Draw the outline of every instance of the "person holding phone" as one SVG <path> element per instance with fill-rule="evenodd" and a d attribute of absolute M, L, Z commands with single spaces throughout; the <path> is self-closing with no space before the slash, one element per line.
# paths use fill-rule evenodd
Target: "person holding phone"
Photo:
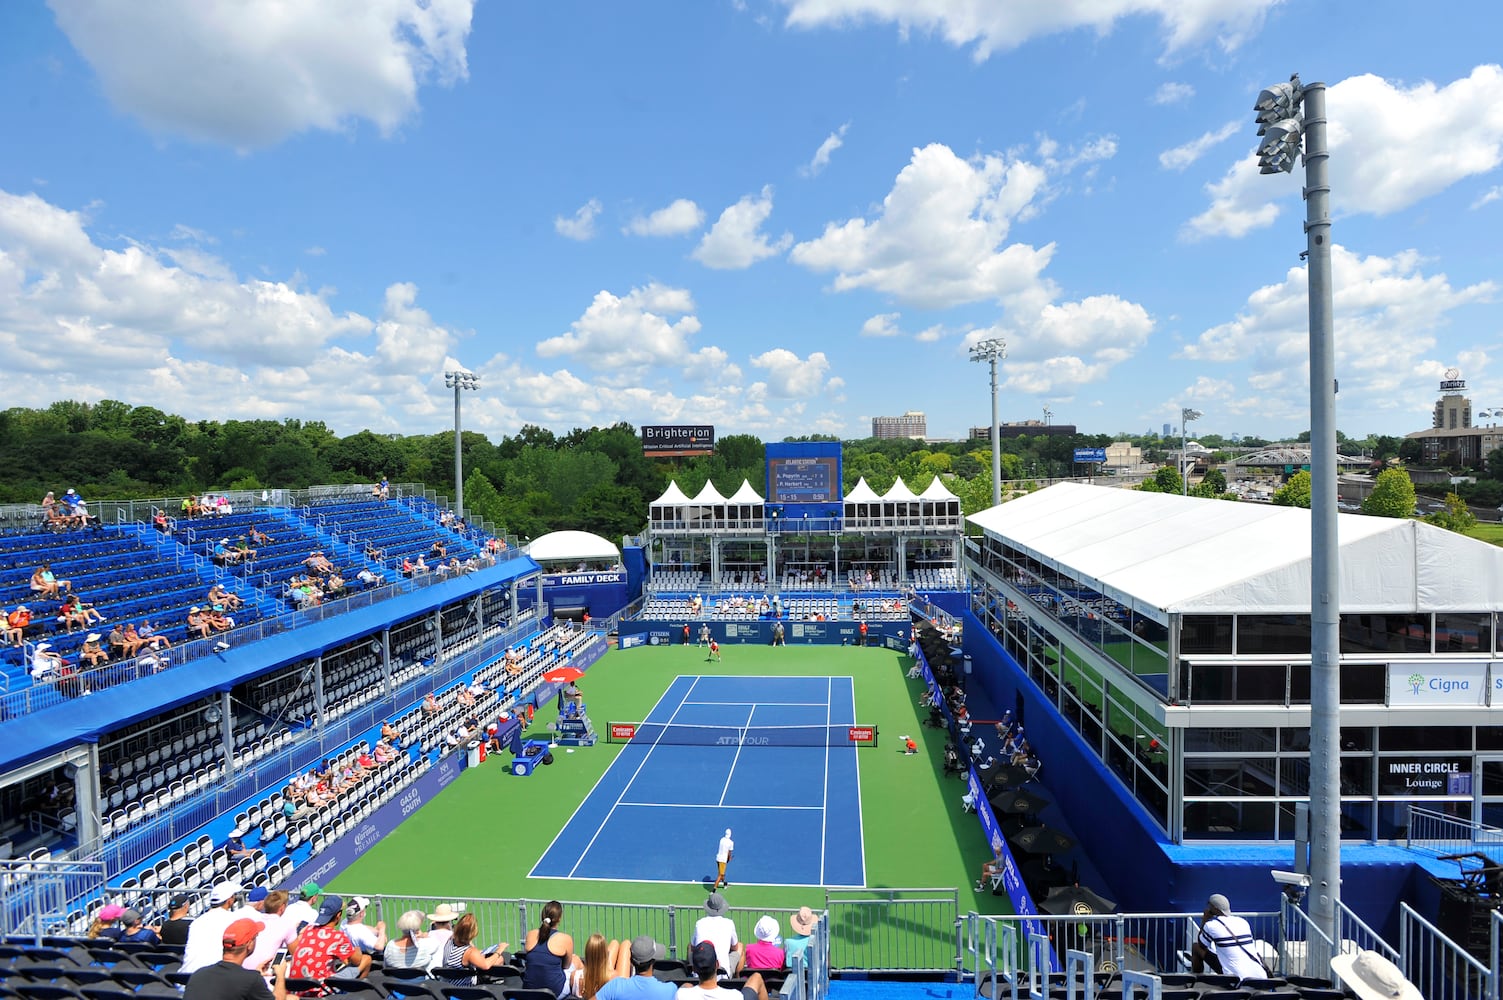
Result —
<path fill-rule="evenodd" d="M 504 942 L 483 951 L 474 944 L 478 931 L 478 922 L 473 913 L 465 913 L 455 924 L 452 936 L 443 946 L 439 965 L 444 969 L 458 969 L 485 970 L 505 964 L 507 959 L 505 952 L 507 946 Z M 442 977 L 440 981 L 448 985 L 474 985 L 476 981 L 473 975 L 452 974 Z"/>

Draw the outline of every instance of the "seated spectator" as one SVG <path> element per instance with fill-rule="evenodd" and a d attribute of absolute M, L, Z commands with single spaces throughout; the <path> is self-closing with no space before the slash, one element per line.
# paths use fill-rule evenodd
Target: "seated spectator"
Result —
<path fill-rule="evenodd" d="M 315 550 L 311 555 L 302 561 L 312 572 L 322 576 L 335 571 L 335 565 L 328 560 L 321 550 Z"/>
<path fill-rule="evenodd" d="M 399 756 L 397 750 L 391 745 L 384 741 L 378 742 L 373 752 L 374 758 L 377 764 L 383 764 L 395 759 Z"/>
<path fill-rule="evenodd" d="M 324 896 L 314 921 L 298 937 L 292 949 L 292 960 L 289 973 L 292 977 L 316 979 L 334 978 L 347 979 L 364 979 L 369 972 L 372 960 L 370 955 L 362 953 L 356 948 L 348 935 L 337 926 L 344 909 L 342 897 L 330 894 Z"/>
<path fill-rule="evenodd" d="M 100 644 L 101 635 L 96 632 L 88 635 L 79 650 L 79 658 L 89 667 L 94 667 L 109 661 L 110 656 Z"/>
<path fill-rule="evenodd" d="M 364 557 L 374 562 L 381 562 L 384 557 L 384 549 L 377 547 L 373 541 L 368 541 L 365 546 L 364 551 Z"/>
<path fill-rule="evenodd" d="M 134 909 L 126 909 L 121 916 L 119 933 L 115 939 L 120 942 L 131 944 L 156 945 L 160 943 L 160 938 L 155 930 L 145 926 L 140 912 Z"/>
<path fill-rule="evenodd" d="M 239 596 L 229 591 L 221 583 L 217 583 L 208 590 L 207 600 L 210 605 L 218 605 L 229 611 L 237 610 L 241 605 L 241 600 Z"/>
<path fill-rule="evenodd" d="M 50 564 L 43 562 L 34 572 L 30 579 L 30 591 L 47 599 L 60 599 L 64 592 L 71 592 L 72 585 L 70 580 L 57 578 L 50 568 Z"/>
<path fill-rule="evenodd" d="M 495 537 L 490 537 L 485 544 L 486 551 L 491 554 L 494 555 L 506 549 L 506 543 L 502 539 Z"/>
<path fill-rule="evenodd" d="M 24 605 L 7 614 L 3 613 L 3 609 L 0 609 L 0 631 L 3 635 L 5 645 L 21 645 L 24 641 L 25 626 L 29 624 L 29 612 Z"/>
<path fill-rule="evenodd" d="M 431 924 L 428 937 L 436 952 L 441 951 L 442 945 L 448 941 L 453 933 L 453 924 L 458 919 L 459 913 L 449 903 L 439 903 L 433 912 L 426 915 Z"/>
<path fill-rule="evenodd" d="M 252 545 L 261 546 L 270 544 L 273 540 L 271 536 L 260 529 L 253 524 L 249 530 L 249 541 Z"/>
<path fill-rule="evenodd" d="M 363 586 L 376 586 L 385 582 L 384 577 L 367 567 L 360 570 L 357 574 L 357 579 Z"/>
<path fill-rule="evenodd" d="M 236 564 L 240 561 L 240 553 L 230 546 L 230 539 L 226 537 L 219 540 L 212 546 L 211 560 L 215 565 L 224 566 Z"/>
<path fill-rule="evenodd" d="M 460 687 L 457 692 L 456 696 L 456 700 L 459 705 L 467 708 L 474 707 L 476 703 L 476 697 L 465 687 Z"/>
<path fill-rule="evenodd" d="M 729 975 L 736 976 L 744 966 L 744 950 L 740 945 L 734 924 L 730 918 L 726 916 L 727 902 L 719 892 L 711 892 L 705 903 L 706 915 L 696 922 L 692 940 L 696 945 L 707 942 L 713 946 L 720 965 Z"/>
<path fill-rule="evenodd" d="M 29 672 L 35 682 L 55 682 L 62 674 L 64 662 L 60 654 L 53 650 L 49 642 L 39 642 L 33 647 L 32 664 Z"/>
<path fill-rule="evenodd" d="M 226 853 L 233 858 L 237 858 L 253 856 L 256 852 L 245 846 L 242 832 L 236 829 L 227 840 L 225 846 Z"/>
<path fill-rule="evenodd" d="M 762 970 L 782 970 L 786 963 L 786 955 L 782 945 L 778 921 L 770 915 L 764 915 L 757 922 L 754 928 L 755 940 L 746 946 L 744 968 Z"/>
<path fill-rule="evenodd" d="M 440 711 L 440 706 L 434 692 L 430 692 L 426 695 L 422 705 L 422 710 L 424 714 L 431 715 Z"/>
<path fill-rule="evenodd" d="M 789 920 L 790 929 L 793 933 L 783 939 L 782 945 L 785 952 L 785 962 L 791 965 L 795 957 L 806 953 L 810 939 L 817 924 L 817 917 L 809 907 L 805 906 L 790 915 Z"/>
<path fill-rule="evenodd" d="M 235 550 L 238 556 L 238 561 L 243 563 L 252 561 L 256 558 L 258 553 L 256 549 L 252 548 L 246 536 L 240 536 L 237 541 L 235 546 Z"/>
<path fill-rule="evenodd" d="M 672 983 L 659 980 L 653 975 L 655 964 L 666 956 L 666 948 L 647 935 L 641 935 L 632 940 L 629 949 L 623 941 L 620 948 L 630 963 L 631 975 L 622 974 L 608 981 L 600 987 L 596 995 L 600 1000 L 670 1000 L 678 990 Z"/>
<path fill-rule="evenodd" d="M 328 577 L 323 585 L 326 596 L 336 596 L 342 592 L 345 586 L 345 582 L 343 578 L 336 569 Z"/>
<path fill-rule="evenodd" d="M 390 494 L 390 486 L 384 472 L 380 480 L 373 488 L 373 494 L 376 498 L 384 501 L 388 499 Z"/>
<path fill-rule="evenodd" d="M 473 913 L 465 913 L 454 925 L 452 936 L 443 945 L 439 953 L 438 966 L 446 968 L 462 968 L 478 970 L 485 970 L 507 963 L 508 957 L 505 953 L 508 944 L 503 942 L 483 951 L 473 943 L 478 932 L 478 923 Z M 474 976 L 456 976 L 440 980 L 448 985 L 473 985 L 476 981 Z"/>
<path fill-rule="evenodd" d="M 166 636 L 159 633 L 157 629 L 151 622 L 143 620 L 137 628 L 137 634 L 142 640 L 145 647 L 152 649 L 170 649 L 172 644 Z"/>
<path fill-rule="evenodd" d="M 570 992 L 584 1000 L 594 1000 L 601 989 L 612 980 L 630 975 L 630 949 L 624 941 L 608 940 L 600 933 L 592 933 L 586 944 L 582 968 L 570 986 Z"/>
<path fill-rule="evenodd" d="M 195 636 L 199 638 L 208 638 L 211 633 L 211 626 L 205 613 L 199 606 L 192 606 L 186 620 L 186 626 L 190 638 Z"/>
<path fill-rule="evenodd" d="M 416 569 L 415 565 L 410 558 L 404 557 L 402 562 L 400 571 L 404 577 L 412 578 L 416 573 Z"/>
<path fill-rule="evenodd" d="M 58 610 L 57 619 L 58 623 L 63 626 L 67 633 L 73 632 L 75 628 L 82 628 L 86 629 L 97 621 L 103 621 L 103 616 L 93 609 L 92 605 L 84 606 L 77 594 L 69 594 Z"/>
<path fill-rule="evenodd" d="M 158 509 L 154 515 L 152 520 L 152 524 L 155 530 L 164 535 L 170 534 L 170 525 L 165 511 Z"/>
<path fill-rule="evenodd" d="M 412 576 L 418 576 L 427 575 L 430 570 L 423 557 L 419 554 L 412 568 Z"/>
<path fill-rule="evenodd" d="M 221 494 L 214 500 L 214 512 L 216 516 L 227 516 L 233 513 L 233 506 L 226 495 Z"/>
<path fill-rule="evenodd" d="M 574 953 L 573 940 L 569 934 L 559 930 L 563 905 L 554 899 L 543 906 L 539 927 L 528 931 L 524 944 L 526 960 L 523 973 L 523 987 L 529 989 L 547 989 L 561 997 L 565 995 L 569 973 L 583 966 L 580 958 Z"/>
<path fill-rule="evenodd" d="M 402 737 L 399 731 L 395 727 L 392 720 L 388 720 L 383 723 L 381 730 L 381 740 L 388 741 L 395 745 L 400 745 L 402 741 Z"/>
<path fill-rule="evenodd" d="M 124 658 L 126 654 L 126 644 L 123 627 L 117 622 L 111 629 L 106 640 L 110 656 L 114 658 Z"/>
<path fill-rule="evenodd" d="M 690 966 L 700 981 L 680 987 L 680 996 L 688 1000 L 767 1000 L 766 986 L 761 975 L 754 972 L 746 978 L 745 986 L 739 991 L 720 986 L 720 976 L 715 947 L 711 942 L 703 941 L 694 945 L 691 951 Z"/>
<path fill-rule="evenodd" d="M 437 560 L 441 560 L 447 557 L 447 549 L 442 539 L 434 541 L 429 552 L 429 556 Z"/>
<path fill-rule="evenodd" d="M 433 966 L 438 949 L 431 938 L 421 932 L 424 915 L 421 911 L 413 910 L 402 913 L 395 924 L 399 935 L 388 942 L 383 952 L 383 964 L 385 969 L 427 969 Z"/>
<path fill-rule="evenodd" d="M 388 944 L 385 922 L 378 920 L 374 927 L 365 924 L 364 917 L 370 906 L 370 899 L 360 896 L 352 896 L 346 908 L 346 919 L 344 930 L 356 948 L 366 955 L 374 955 L 382 953 Z"/>

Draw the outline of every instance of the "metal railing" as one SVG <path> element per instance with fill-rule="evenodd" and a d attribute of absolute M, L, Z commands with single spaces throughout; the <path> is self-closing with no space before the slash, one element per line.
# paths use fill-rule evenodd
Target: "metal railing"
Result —
<path fill-rule="evenodd" d="M 43 936 L 66 924 L 70 902 L 98 892 L 104 885 L 105 875 L 102 864 L 65 859 L 12 859 L 0 862 L 0 922 L 7 934 L 33 938 L 39 945 Z"/>
<path fill-rule="evenodd" d="M 935 974 L 953 973 L 960 969 L 962 948 L 957 889 L 896 889 L 826 890 L 826 910 L 831 919 L 830 959 L 832 968 L 878 972 L 925 972 Z"/>
<path fill-rule="evenodd" d="M 1503 829 L 1411 804 L 1408 807 L 1408 819 L 1405 845 L 1408 849 L 1434 855 L 1458 854 L 1488 846 L 1503 848 Z"/>
<path fill-rule="evenodd" d="M 1497 970 L 1470 954 L 1460 945 L 1450 939 L 1406 903 L 1401 903 L 1399 919 L 1400 944 L 1398 966 L 1426 1000 L 1497 1000 Z"/>

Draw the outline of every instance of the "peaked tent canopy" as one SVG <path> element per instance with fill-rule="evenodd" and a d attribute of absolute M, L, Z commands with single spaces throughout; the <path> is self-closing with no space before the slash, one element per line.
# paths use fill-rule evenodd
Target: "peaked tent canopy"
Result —
<path fill-rule="evenodd" d="M 742 484 L 727 502 L 731 504 L 752 505 L 765 503 L 765 499 L 750 486 L 749 480 L 744 479 Z"/>
<path fill-rule="evenodd" d="M 843 499 L 844 503 L 877 503 L 881 502 L 881 497 L 873 491 L 862 476 Z"/>
<path fill-rule="evenodd" d="M 683 492 L 675 481 L 670 481 L 669 485 L 662 495 L 656 500 L 651 503 L 655 506 L 680 506 L 690 504 L 690 499 Z"/>
<path fill-rule="evenodd" d="M 881 498 L 883 502 L 911 502 L 920 499 L 911 490 L 900 476 L 895 481 L 890 489 Z"/>
<path fill-rule="evenodd" d="M 1048 565 L 1057 567 L 1119 602 L 1159 618 L 1171 613 L 1309 614 L 1311 515 L 1306 509 L 1196 498 L 1063 482 L 970 516 L 970 522 Z M 1408 613 L 1503 610 L 1503 549 L 1415 520 L 1339 514 L 1338 529 L 1342 613 Z"/>
<path fill-rule="evenodd" d="M 726 498 L 718 492 L 712 481 L 707 480 L 703 487 L 689 503 L 696 505 L 707 505 L 722 504 L 726 502 Z"/>
<path fill-rule="evenodd" d="M 958 497 L 949 490 L 942 481 L 941 477 L 936 475 L 927 488 L 919 495 L 919 499 L 930 501 L 958 500 Z"/>
<path fill-rule="evenodd" d="M 535 562 L 562 561 L 619 561 L 621 557 L 619 548 L 603 537 L 588 532 L 573 530 L 561 530 L 542 535 L 523 548 Z"/>

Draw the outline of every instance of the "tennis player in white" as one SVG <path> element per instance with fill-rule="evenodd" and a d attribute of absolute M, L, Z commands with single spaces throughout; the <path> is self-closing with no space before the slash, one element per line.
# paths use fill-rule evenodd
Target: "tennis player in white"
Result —
<path fill-rule="evenodd" d="M 716 891 L 723 885 L 728 885 L 726 878 L 726 868 L 733 856 L 734 846 L 731 829 L 727 828 L 724 835 L 720 840 L 716 851 L 717 877 L 712 891 Z"/>

